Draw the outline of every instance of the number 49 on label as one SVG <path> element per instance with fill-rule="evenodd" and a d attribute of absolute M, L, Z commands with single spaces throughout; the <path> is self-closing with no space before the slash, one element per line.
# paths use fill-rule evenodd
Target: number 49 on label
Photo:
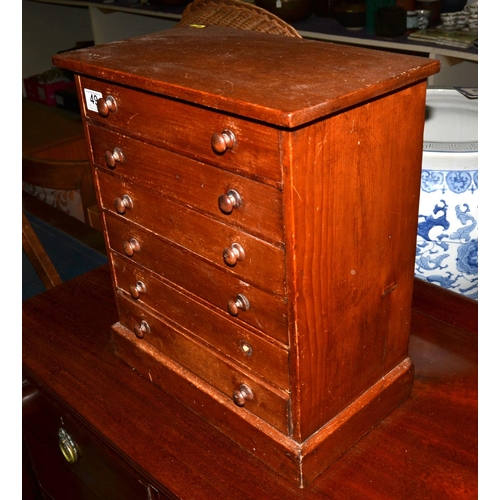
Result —
<path fill-rule="evenodd" d="M 86 104 L 87 109 L 90 111 L 98 112 L 97 103 L 98 99 L 102 98 L 102 93 L 93 90 L 87 89 L 85 87 L 84 92 Z"/>

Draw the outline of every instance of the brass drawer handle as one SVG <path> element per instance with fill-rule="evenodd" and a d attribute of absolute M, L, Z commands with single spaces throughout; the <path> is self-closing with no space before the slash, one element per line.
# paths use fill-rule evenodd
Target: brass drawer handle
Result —
<path fill-rule="evenodd" d="M 231 267 L 236 265 L 238 261 L 244 260 L 245 256 L 245 252 L 242 246 L 237 243 L 234 243 L 229 247 L 224 248 L 223 253 L 223 259 L 226 264 Z"/>
<path fill-rule="evenodd" d="M 241 207 L 242 203 L 242 199 L 240 195 L 236 190 L 230 189 L 227 193 L 220 195 L 218 199 L 218 204 L 219 208 L 223 213 L 227 215 L 231 214 L 234 209 Z"/>
<path fill-rule="evenodd" d="M 125 194 L 122 198 L 118 197 L 115 200 L 115 207 L 117 212 L 121 214 L 124 214 L 127 210 L 131 210 L 133 207 L 133 203 L 132 199 L 129 195 Z"/>
<path fill-rule="evenodd" d="M 137 281 L 135 285 L 130 285 L 129 290 L 131 297 L 137 300 L 138 299 L 140 298 L 140 295 L 146 293 L 146 288 L 145 284 L 141 281 Z"/>
<path fill-rule="evenodd" d="M 250 307 L 250 303 L 246 297 L 246 296 L 242 294 L 238 294 L 235 300 L 229 300 L 227 305 L 228 311 L 232 316 L 237 316 L 240 310 L 244 311 L 248 311 Z"/>
<path fill-rule="evenodd" d="M 253 399 L 254 397 L 252 390 L 245 384 L 241 384 L 239 389 L 236 389 L 233 393 L 233 400 L 235 404 L 241 407 L 245 406 L 246 402 Z"/>
<path fill-rule="evenodd" d="M 223 154 L 229 149 L 233 149 L 236 144 L 236 136 L 231 130 L 225 130 L 221 133 L 214 133 L 212 136 L 211 143 L 213 151 L 218 154 Z"/>
<path fill-rule="evenodd" d="M 71 464 L 75 463 L 78 459 L 78 451 L 74 442 L 70 435 L 61 427 L 58 432 L 59 442 L 59 447 L 66 461 Z"/>
<path fill-rule="evenodd" d="M 143 338 L 145 334 L 150 333 L 150 327 L 148 323 L 144 320 L 142 320 L 140 324 L 135 324 L 134 327 L 134 332 L 136 336 L 137 337 L 141 339 Z"/>
<path fill-rule="evenodd" d="M 135 238 L 131 238 L 129 241 L 124 243 L 124 251 L 127 256 L 132 257 L 135 253 L 139 253 L 141 249 L 140 243 Z"/>
<path fill-rule="evenodd" d="M 117 109 L 117 105 L 116 101 L 113 96 L 109 95 L 105 98 L 99 98 L 97 102 L 98 113 L 103 117 L 107 117 L 111 111 L 111 113 L 115 113 Z"/>
<path fill-rule="evenodd" d="M 124 163 L 125 159 L 124 153 L 123 152 L 120 148 L 116 147 L 112 152 L 108 150 L 104 152 L 104 156 L 105 162 L 109 168 L 115 168 L 117 163 Z"/>

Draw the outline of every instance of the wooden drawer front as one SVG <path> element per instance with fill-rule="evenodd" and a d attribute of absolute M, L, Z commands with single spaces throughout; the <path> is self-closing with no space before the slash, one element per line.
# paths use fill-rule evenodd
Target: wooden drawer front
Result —
<path fill-rule="evenodd" d="M 254 327 L 288 346 L 287 325 L 287 308 L 283 299 L 252 286 L 229 273 L 195 257 L 187 251 L 171 245 L 136 226 L 112 215 L 104 214 L 110 248 L 124 256 L 124 243 L 134 239 L 139 243 L 141 250 L 128 258 L 188 291 L 220 308 L 226 317 L 233 318 L 228 311 L 228 302 L 236 300 L 238 295 L 243 294 L 248 300 L 251 307 L 247 310 L 239 310 L 236 316 L 239 320 Z"/>
<path fill-rule="evenodd" d="M 181 327 L 216 348 L 224 356 L 239 364 L 242 368 L 251 370 L 260 377 L 284 389 L 289 389 L 288 368 L 288 354 L 287 350 L 262 338 L 261 334 L 254 332 L 242 327 L 240 323 L 226 317 L 210 309 L 200 302 L 190 298 L 151 275 L 148 271 L 135 265 L 124 258 L 111 254 L 111 261 L 117 288 L 130 298 L 129 290 L 131 285 L 135 285 L 139 281 L 145 284 L 147 293 L 141 294 L 137 300 L 137 304 L 144 304 L 166 318 L 167 321 Z"/>
<path fill-rule="evenodd" d="M 282 192 L 275 188 L 185 157 L 163 148 L 159 148 L 99 126 L 89 125 L 89 129 L 94 163 L 106 171 L 112 171 L 121 177 L 146 187 L 151 190 L 176 200 L 185 205 L 201 210 L 222 221 L 244 229 L 248 232 L 274 242 L 283 242 Z M 234 190 L 241 196 L 241 206 L 232 210 L 225 208 L 226 214 L 220 210 L 218 200 L 221 195 L 226 195 L 230 190 Z M 119 155 L 121 162 L 114 159 L 113 154 Z"/>
<path fill-rule="evenodd" d="M 49 493 L 54 500 L 82 499 L 136 500 L 147 499 L 147 482 L 141 482 L 135 472 L 133 471 L 106 447 L 98 442 L 90 433 L 69 414 L 38 393 L 38 396 L 27 404 L 34 406 L 29 411 L 29 415 L 25 417 L 28 412 L 23 407 L 23 434 L 28 446 L 37 477 L 45 491 Z M 68 463 L 60 450 L 58 433 L 61 428 L 70 436 L 78 451 L 78 458 L 74 464 Z"/>
<path fill-rule="evenodd" d="M 245 371 L 238 368 L 216 353 L 190 338 L 163 321 L 150 310 L 136 303 L 118 293 L 117 298 L 120 320 L 121 324 L 133 332 L 135 326 L 144 321 L 148 324 L 148 330 L 144 335 L 142 340 L 154 346 L 172 360 L 190 371 L 231 399 L 235 390 L 239 389 L 242 384 L 246 384 L 253 392 L 253 399 L 246 402 L 244 407 L 265 420 L 283 433 L 288 434 L 288 406 L 289 394 L 273 388 Z"/>
<path fill-rule="evenodd" d="M 173 242 L 210 261 L 242 279 L 272 293 L 283 295 L 285 290 L 284 277 L 284 251 L 262 240 L 171 201 L 164 197 L 152 193 L 129 182 L 125 182 L 113 176 L 99 172 L 98 177 L 99 190 L 102 206 L 120 217 L 133 222 Z M 127 195 L 133 204 L 132 208 L 123 209 L 123 215 L 119 215 L 115 203 L 116 199 L 122 200 Z M 226 263 L 223 255 L 227 250 L 241 256 L 242 260 Z"/>
<path fill-rule="evenodd" d="M 99 92 L 105 100 L 108 95 L 113 97 L 116 103 L 116 110 L 104 117 L 85 106 L 84 113 L 87 118 L 124 131 L 135 137 L 164 143 L 174 150 L 219 166 L 225 169 L 257 179 L 277 184 L 281 183 L 279 131 L 271 127 L 247 121 L 157 95 L 82 77 L 81 83 L 85 97 L 85 90 Z M 236 140 L 235 145 L 222 153 L 216 153 L 212 148 L 212 136 L 227 130 L 233 132 Z"/>

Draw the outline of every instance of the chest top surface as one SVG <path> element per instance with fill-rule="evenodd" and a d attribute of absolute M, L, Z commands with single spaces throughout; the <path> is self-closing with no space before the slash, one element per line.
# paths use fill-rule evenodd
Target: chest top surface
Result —
<path fill-rule="evenodd" d="M 214 26 L 202 28 L 189 27 L 173 29 L 56 55 L 53 59 L 55 65 L 75 72 L 171 97 L 192 102 L 196 104 L 284 127 L 296 127 L 359 103 L 422 80 L 439 71 L 439 62 L 435 60 L 316 41 L 246 31 Z"/>

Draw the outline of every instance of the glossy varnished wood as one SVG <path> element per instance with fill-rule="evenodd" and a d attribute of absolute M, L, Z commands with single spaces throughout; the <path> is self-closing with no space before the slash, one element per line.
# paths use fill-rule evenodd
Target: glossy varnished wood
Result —
<path fill-rule="evenodd" d="M 374 499 L 417 498 L 432 500 L 477 499 L 477 333 L 470 333 L 419 312 L 413 314 L 410 353 L 415 365 L 415 381 L 412 396 L 353 447 L 310 486 L 301 490 L 273 472 L 163 391 L 118 359 L 111 350 L 109 325 L 118 320 L 109 271 L 104 267 L 66 283 L 23 303 L 23 373 L 41 392 L 74 416 L 103 446 L 107 446 L 145 482 L 149 482 L 168 498 L 178 498 L 187 500 L 226 499 L 244 500 L 369 498 Z M 74 307 L 74 296 L 79 297 L 78 307 Z"/>
<path fill-rule="evenodd" d="M 273 35 L 245 31 L 245 41 L 241 37 L 242 31 L 216 26 L 211 26 L 204 29 L 186 28 L 155 33 L 129 40 L 100 46 L 75 53 L 68 57 L 64 53 L 53 58 L 55 64 L 77 72 L 85 65 L 87 75 L 161 94 L 238 115 L 287 127 L 295 127 L 390 91 L 396 86 L 400 87 L 425 78 L 439 69 L 439 61 L 394 54 L 389 67 L 387 63 L 387 53 L 383 52 L 287 37 L 279 40 Z M 199 64 L 199 60 L 210 61 L 217 70 L 208 72 L 205 66 Z M 141 58 L 131 58 L 130 53 L 136 51 L 141 54 Z M 367 85 L 374 77 L 377 85 Z"/>
<path fill-rule="evenodd" d="M 185 249 L 212 263 L 223 270 L 264 290 L 283 296 L 285 292 L 284 259 L 284 249 L 280 246 L 273 245 L 226 224 L 170 201 L 166 197 L 158 196 L 130 182 L 124 182 L 110 175 L 98 174 L 99 191 L 103 208 L 116 215 L 115 199 L 126 194 L 133 200 L 134 208 L 125 212 L 120 218 L 145 228 L 176 245 Z M 223 258 L 224 250 L 231 247 L 235 242 L 244 249 L 244 258 L 229 266 Z M 216 200 L 214 195 L 211 202 L 216 206 Z M 147 243 L 142 250 L 147 252 Z"/>
<path fill-rule="evenodd" d="M 111 172 L 124 180 L 130 181 L 185 205 L 210 215 L 220 221 L 260 236 L 278 244 L 283 242 L 282 192 L 278 189 L 254 181 L 230 171 L 212 167 L 192 159 L 112 131 L 106 128 L 90 125 L 89 130 L 94 163 L 107 173 Z M 232 189 L 236 190 L 242 198 L 242 205 L 228 214 L 220 211 L 216 198 Z M 105 155 L 111 146 L 120 148 L 124 156 L 124 161 L 116 164 L 111 168 L 105 163 Z M 240 167 L 239 155 L 238 160 L 234 162 L 235 170 Z M 260 220 L 257 227 L 255 220 Z M 207 192 L 213 194 L 207 197 Z M 209 142 L 205 136 L 205 143 Z"/>
<path fill-rule="evenodd" d="M 415 240 L 415 221 L 417 216 L 420 169 L 414 168 L 420 155 L 424 108 L 420 105 L 425 94 L 425 83 L 366 103 L 295 133 L 291 138 L 296 156 L 291 165 L 290 187 L 284 191 L 292 197 L 288 204 L 293 210 L 284 223 L 293 228 L 294 262 L 288 265 L 296 270 L 296 278 L 289 281 L 290 297 L 296 297 L 294 311 L 297 335 L 295 357 L 297 380 L 292 386 L 301 421 L 294 422 L 296 439 L 304 440 L 383 376 L 406 358 L 409 326 Z M 405 119 L 407 113 L 416 119 L 411 122 Z M 322 391 L 328 387 L 328 398 Z"/>
<path fill-rule="evenodd" d="M 56 106 L 48 106 L 23 98 L 22 101 L 22 148 L 23 152 L 29 152 L 33 150 L 39 150 L 49 145 L 56 145 L 60 143 L 66 143 L 84 138 L 84 132 L 81 115 L 63 110 Z"/>
<path fill-rule="evenodd" d="M 195 337 L 215 347 L 218 351 L 248 370 L 255 371 L 263 378 L 284 389 L 289 389 L 288 370 L 288 348 L 257 331 L 242 325 L 228 317 L 227 313 L 218 313 L 198 299 L 181 294 L 173 287 L 155 277 L 145 270 L 127 265 L 126 258 L 113 255 L 112 259 L 117 287 L 120 291 L 118 298 L 119 304 L 126 310 L 131 302 L 123 299 L 130 298 L 129 286 L 141 281 L 147 286 L 147 293 L 134 300 L 141 306 L 153 310 L 165 320 L 186 332 L 191 332 Z M 251 352 L 244 352 L 243 343 L 250 347 Z M 134 332 L 134 324 L 132 324 L 130 330 Z"/>
<path fill-rule="evenodd" d="M 279 473 L 304 487 L 359 439 L 410 395 L 414 363 L 407 357 L 425 102 L 426 78 L 438 70 L 437 61 L 216 27 L 187 27 L 54 57 L 54 63 L 75 72 L 99 197 L 118 297 L 120 322 L 113 326 L 116 354 Z M 242 328 L 247 325 L 263 339 L 281 342 L 287 351 L 287 360 L 259 373 L 232 367 L 232 355 L 219 344 L 215 329 L 197 332 L 201 324 L 181 331 L 163 298 L 168 289 L 181 294 L 183 315 L 194 313 L 184 299 L 196 301 Z M 237 224 L 221 215 L 220 192 L 213 182 L 196 189 L 202 201 L 187 200 L 179 177 L 191 174 L 196 180 L 198 168 L 213 179 L 242 177 L 241 187 L 251 182 L 252 203 L 267 199 L 252 222 Z M 89 94 L 100 96 L 96 109 L 87 98 Z M 137 276 L 136 283 L 123 283 L 124 276 Z M 184 172 L 178 158 L 185 158 L 189 169 Z"/>
<path fill-rule="evenodd" d="M 86 111 L 87 118 L 119 131 L 123 131 L 138 139 L 160 146 L 167 146 L 176 152 L 191 155 L 198 159 L 214 163 L 231 172 L 242 174 L 264 181 L 273 186 L 279 185 L 280 172 L 274 167 L 279 160 L 279 136 L 277 130 L 225 113 L 169 98 L 159 99 L 157 94 L 140 92 L 121 85 L 115 85 L 82 76 L 76 79 L 78 88 L 101 92 L 103 96 L 112 95 L 117 101 L 117 112 L 102 117 L 96 112 Z M 229 148 L 225 154 L 216 154 L 211 147 L 211 136 L 215 133 L 219 134 L 228 129 L 235 131 L 238 146 L 237 151 Z M 261 153 L 256 156 L 256 149 Z M 189 115 L 189 120 L 184 119 Z"/>
<path fill-rule="evenodd" d="M 478 302 L 455 292 L 437 286 L 433 286 L 424 280 L 419 279 L 415 279 L 414 283 L 413 306 L 415 310 L 432 317 L 444 323 L 455 326 L 460 329 L 477 335 L 478 329 Z"/>
<path fill-rule="evenodd" d="M 235 298 L 244 288 L 247 297 L 253 306 L 247 311 L 240 312 L 237 319 L 263 331 L 268 335 L 284 343 L 288 343 L 286 327 L 287 322 L 286 313 L 286 306 L 282 297 L 272 295 L 255 287 L 250 287 L 242 284 L 242 280 L 202 260 L 192 260 L 189 267 L 184 266 L 188 254 L 183 250 L 154 237 L 141 228 L 128 225 L 120 219 L 113 219 L 113 215 L 107 215 L 105 221 L 111 249 L 120 255 L 124 255 L 123 244 L 134 237 L 146 251 L 135 253 L 132 260 L 144 268 L 151 270 L 159 276 L 215 306 L 226 316 L 230 317 L 227 307 L 228 300 Z"/>
<path fill-rule="evenodd" d="M 84 243 L 91 248 L 98 251 L 103 254 L 106 254 L 106 248 L 102 232 L 81 222 L 50 205 L 39 200 L 24 192 L 22 194 L 22 208 L 28 212 L 76 239 Z"/>
<path fill-rule="evenodd" d="M 32 227 L 24 211 L 22 214 L 22 246 L 23 250 L 27 255 L 47 290 L 62 283 L 60 276 L 49 257 Z"/>
<path fill-rule="evenodd" d="M 223 354 L 212 352 L 203 344 L 168 324 L 152 312 L 125 298 L 119 296 L 120 325 L 115 325 L 122 340 L 116 339 L 116 346 L 119 354 L 131 361 L 131 366 L 136 366 L 143 373 L 149 370 L 152 379 L 157 380 L 169 376 L 156 366 L 156 360 L 166 358 L 163 353 L 168 353 L 168 358 L 163 363 L 173 366 L 187 378 L 189 373 L 194 374 L 196 378 L 191 378 L 191 384 L 202 385 L 204 381 L 234 404 L 231 400 L 235 388 L 244 383 L 253 389 L 254 399 L 245 403 L 245 410 L 254 413 L 282 432 L 286 433 L 289 419 L 288 410 L 289 392 L 272 386 L 253 375 L 249 370 L 237 366 Z M 145 320 L 148 324 L 147 343 L 136 338 L 135 327 Z M 149 369 L 145 369 L 140 361 L 135 360 L 135 354 L 139 355 L 142 349 L 149 354 L 153 353 L 153 360 L 145 360 Z M 162 381 L 163 388 L 170 387 L 177 397 L 181 397 L 170 382 Z M 126 350 L 122 355 L 121 349 Z M 132 351 L 130 345 L 135 346 Z M 286 363 L 281 368 L 286 368 Z"/>
<path fill-rule="evenodd" d="M 146 485 L 142 484 L 137 473 L 117 456 L 113 456 L 79 421 L 73 414 L 57 403 L 45 397 L 33 384 L 23 383 L 23 422 L 24 428 L 23 437 L 29 451 L 37 480 L 46 492 L 58 498 L 84 499 L 135 500 L 146 499 Z M 62 428 L 70 435 L 74 443 L 78 443 L 78 457 L 75 463 L 69 466 L 59 448 L 58 430 Z"/>

